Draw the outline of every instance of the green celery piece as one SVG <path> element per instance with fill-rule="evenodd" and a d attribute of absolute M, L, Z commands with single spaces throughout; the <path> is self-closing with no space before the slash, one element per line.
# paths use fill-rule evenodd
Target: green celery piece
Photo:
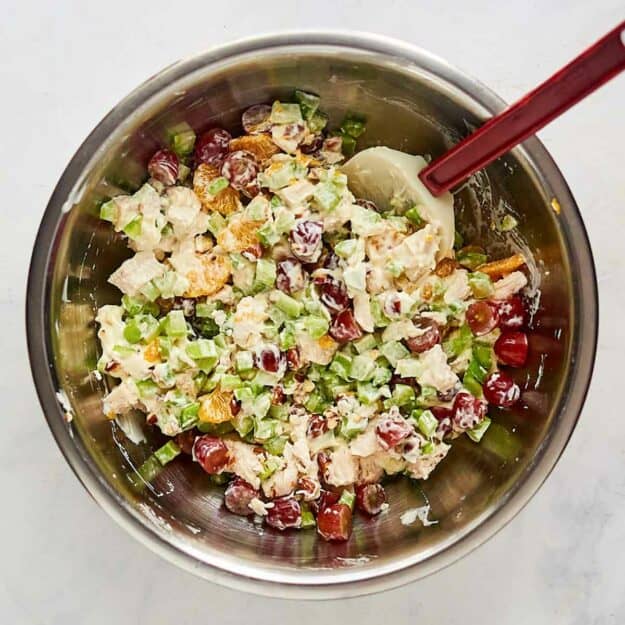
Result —
<path fill-rule="evenodd" d="M 327 407 L 327 402 L 323 396 L 318 391 L 313 391 L 309 397 L 305 404 L 305 408 L 310 412 L 319 414 L 324 412 Z"/>
<path fill-rule="evenodd" d="M 265 247 L 272 247 L 277 244 L 281 237 L 281 235 L 278 231 L 273 222 L 267 221 L 258 229 L 257 234 L 260 241 Z"/>
<path fill-rule="evenodd" d="M 301 319 L 302 326 L 307 331 L 311 338 L 316 340 L 327 334 L 329 327 L 329 321 L 324 317 L 314 315 L 310 315 Z"/>
<path fill-rule="evenodd" d="M 483 264 L 487 262 L 488 258 L 486 254 L 480 251 L 462 249 L 457 252 L 456 259 L 460 265 L 473 271 Z"/>
<path fill-rule="evenodd" d="M 488 375 L 488 371 L 481 365 L 474 356 L 471 360 L 466 372 L 465 375 L 468 375 L 478 381 L 478 383 L 483 384 L 486 379 Z"/>
<path fill-rule="evenodd" d="M 281 291 L 276 291 L 272 297 L 274 305 L 292 318 L 296 318 L 300 316 L 303 310 L 303 304 L 292 297 Z"/>
<path fill-rule="evenodd" d="M 235 355 L 235 369 L 239 372 L 251 371 L 254 367 L 254 358 L 252 353 L 248 351 L 238 351 Z"/>
<path fill-rule="evenodd" d="M 160 448 L 154 452 L 154 454 L 160 463 L 160 464 L 164 466 L 171 461 L 181 453 L 180 447 L 172 440 L 170 440 L 164 445 Z"/>
<path fill-rule="evenodd" d="M 415 401 L 415 394 L 414 390 L 411 386 L 403 384 L 396 384 L 392 392 L 390 400 L 392 404 L 400 407 L 405 406 Z"/>
<path fill-rule="evenodd" d="M 139 215 L 124 226 L 123 231 L 129 238 L 133 240 L 137 238 L 141 235 L 142 229 L 142 222 L 143 216 Z"/>
<path fill-rule="evenodd" d="M 137 470 L 137 472 L 144 482 L 152 482 L 162 470 L 162 465 L 153 453 Z M 137 476 L 129 476 L 132 482 L 133 480 Z"/>
<path fill-rule="evenodd" d="M 481 299 L 488 298 L 492 296 L 494 292 L 494 287 L 492 281 L 488 275 L 478 271 L 477 271 L 470 274 L 468 278 L 469 286 L 474 297 Z"/>
<path fill-rule="evenodd" d="M 347 489 L 344 489 L 338 501 L 339 504 L 343 504 L 348 506 L 349 508 L 353 510 L 355 501 L 355 494 L 351 491 Z"/>
<path fill-rule="evenodd" d="M 379 328 L 389 326 L 390 321 L 383 312 L 382 306 L 377 298 L 372 298 L 370 304 L 371 313 L 374 320 L 374 325 Z"/>
<path fill-rule="evenodd" d="M 295 100 L 299 105 L 302 114 L 305 120 L 309 120 L 314 116 L 318 109 L 320 101 L 320 97 L 311 93 L 305 92 L 301 90 L 295 90 L 294 95 Z"/>
<path fill-rule="evenodd" d="M 443 343 L 443 349 L 448 357 L 448 358 L 457 357 L 461 355 L 465 351 L 471 347 L 473 340 L 473 335 L 468 325 L 466 324 L 453 331 Z"/>
<path fill-rule="evenodd" d="M 113 223 L 117 220 L 119 212 L 118 208 L 116 204 L 115 200 L 109 200 L 101 205 L 99 215 L 101 219 Z"/>
<path fill-rule="evenodd" d="M 335 186 L 332 182 L 326 181 L 316 185 L 313 197 L 318 206 L 325 211 L 333 211 L 340 202 L 340 195 Z"/>
<path fill-rule="evenodd" d="M 219 213 L 215 211 L 212 211 L 209 216 L 208 225 L 208 229 L 213 236 L 217 237 L 220 232 L 226 227 L 226 221 L 224 217 Z"/>
<path fill-rule="evenodd" d="M 281 464 L 280 459 L 272 456 L 269 456 L 263 464 L 263 468 L 259 474 L 259 478 L 264 481 L 270 477 L 280 468 Z"/>
<path fill-rule="evenodd" d="M 374 403 L 383 397 L 389 397 L 390 395 L 389 387 L 385 385 L 383 386 L 376 386 L 372 383 L 366 382 L 368 383 L 359 382 L 357 385 L 357 397 L 361 404 L 368 405 Z"/>
<path fill-rule="evenodd" d="M 392 376 L 392 371 L 388 367 L 377 365 L 374 371 L 373 376 L 371 382 L 376 386 L 381 386 L 387 384 L 391 380 Z"/>
<path fill-rule="evenodd" d="M 211 358 L 216 358 L 218 354 L 214 341 L 206 339 L 198 339 L 198 340 L 188 343 L 185 350 L 186 352 L 192 359 L 197 360 Z"/>
<path fill-rule="evenodd" d="M 464 239 L 462 235 L 456 230 L 454 234 L 454 244 L 453 246 L 455 250 L 458 250 L 462 248 L 464 244 Z"/>
<path fill-rule="evenodd" d="M 309 529 L 315 527 L 316 523 L 315 518 L 312 512 L 306 503 L 300 504 L 301 510 L 301 518 L 300 529 Z"/>
<path fill-rule="evenodd" d="M 351 357 L 341 352 L 337 352 L 329 366 L 329 370 L 333 372 L 345 380 L 349 380 L 352 361 Z"/>
<path fill-rule="evenodd" d="M 380 349 L 380 353 L 386 358 L 394 369 L 397 365 L 398 361 L 409 356 L 410 352 L 404 345 L 397 341 L 391 341 L 381 345 Z"/>
<path fill-rule="evenodd" d="M 432 387 L 428 386 L 422 386 L 420 395 L 416 399 L 418 405 L 421 406 L 426 407 L 438 404 L 438 398 L 436 389 Z"/>
<path fill-rule="evenodd" d="M 260 258 L 256 264 L 256 271 L 254 281 L 255 288 L 259 290 L 264 290 L 272 288 L 274 286 L 276 278 L 276 264 L 273 260 Z"/>
<path fill-rule="evenodd" d="M 141 289 L 141 293 L 150 303 L 157 299 L 161 294 L 160 290 L 152 280 L 145 285 Z"/>
<path fill-rule="evenodd" d="M 153 397 L 157 394 L 158 390 L 158 386 L 151 378 L 146 378 L 146 379 L 135 382 L 138 391 L 141 398 L 148 398 Z"/>
<path fill-rule="evenodd" d="M 225 390 L 233 390 L 242 386 L 243 382 L 239 376 L 231 374 L 225 374 L 221 376 L 220 386 Z"/>
<path fill-rule="evenodd" d="M 427 437 L 432 437 L 436 431 L 438 427 L 438 421 L 435 417 L 430 410 L 423 410 L 417 420 L 417 424 L 420 431 Z"/>
<path fill-rule="evenodd" d="M 476 443 L 480 442 L 486 432 L 489 428 L 491 424 L 491 418 L 485 417 L 480 423 L 470 430 L 466 432 L 469 438 Z"/>
<path fill-rule="evenodd" d="M 408 209 L 405 213 L 405 217 L 410 221 L 416 226 L 421 226 L 424 222 L 418 210 L 418 207 L 415 205 Z"/>
<path fill-rule="evenodd" d="M 254 429 L 254 437 L 258 440 L 266 441 L 279 435 L 281 427 L 279 421 L 272 419 L 261 419 L 256 422 Z"/>
<path fill-rule="evenodd" d="M 352 113 L 348 113 L 344 118 L 341 124 L 340 128 L 343 133 L 355 139 L 361 136 L 366 131 L 366 118 L 360 114 Z"/>
<path fill-rule="evenodd" d="M 347 383 L 343 384 L 340 384 L 333 387 L 330 394 L 332 399 L 336 400 L 343 396 L 347 395 L 353 392 L 353 385 Z"/>
<path fill-rule="evenodd" d="M 283 103 L 279 101 L 275 101 L 272 106 L 270 119 L 272 124 L 285 124 L 302 121 L 302 112 L 299 103 Z"/>
<path fill-rule="evenodd" d="M 481 398 L 483 395 L 483 391 L 482 387 L 480 383 L 474 376 L 467 372 L 463 377 L 463 385 L 470 393 L 476 397 Z"/>
<path fill-rule="evenodd" d="M 270 418 L 279 420 L 280 421 L 287 421 L 289 416 L 290 405 L 286 403 L 271 406 L 268 414 Z"/>
<path fill-rule="evenodd" d="M 272 394 L 268 392 L 263 392 L 256 396 L 253 402 L 253 414 L 257 417 L 261 419 L 267 414 L 271 406 Z"/>
<path fill-rule="evenodd" d="M 433 453 L 435 448 L 433 443 L 429 441 L 428 440 L 421 448 L 421 455 L 429 455 Z"/>
<path fill-rule="evenodd" d="M 211 181 L 207 188 L 209 194 L 214 196 L 221 192 L 229 186 L 228 180 L 224 177 L 220 176 Z"/>
<path fill-rule="evenodd" d="M 141 299 L 124 294 L 122 297 L 122 306 L 129 316 L 134 316 L 140 314 L 143 310 L 144 303 Z"/>
<path fill-rule="evenodd" d="M 196 138 L 196 134 L 190 125 L 186 122 L 181 122 L 173 127 L 168 131 L 170 146 L 175 153 L 180 156 L 185 156 L 192 153 L 195 145 Z"/>
<path fill-rule="evenodd" d="M 263 446 L 268 453 L 275 456 L 280 456 L 283 454 L 286 443 L 288 439 L 288 436 L 278 435 L 280 436 L 275 436 L 265 441 Z"/>
<path fill-rule="evenodd" d="M 377 347 L 377 341 L 376 337 L 372 334 L 365 334 L 362 338 L 355 341 L 352 344 L 358 353 L 362 354 Z"/>
<path fill-rule="evenodd" d="M 291 348 L 296 346 L 296 341 L 295 334 L 293 326 L 289 324 L 285 324 L 284 328 L 280 331 L 279 338 L 279 345 L 281 350 L 287 350 Z"/>
<path fill-rule="evenodd" d="M 423 367 L 418 358 L 408 357 L 398 361 L 395 370 L 396 374 L 403 378 L 418 378 L 422 371 Z"/>
<path fill-rule="evenodd" d="M 345 133 L 341 133 L 342 142 L 341 145 L 341 150 L 344 155 L 348 157 L 352 156 L 355 152 L 356 146 L 356 139 L 353 137 Z"/>
<path fill-rule="evenodd" d="M 250 401 L 254 399 L 254 394 L 251 388 L 246 386 L 242 386 L 234 390 L 234 395 L 236 399 L 242 402 L 245 401 Z"/>
<path fill-rule="evenodd" d="M 209 318 L 217 308 L 214 302 L 209 303 L 197 302 L 195 308 L 195 316 L 199 318 Z"/>
<path fill-rule="evenodd" d="M 165 318 L 165 333 L 170 337 L 179 337 L 186 336 L 187 332 L 187 325 L 182 310 L 171 310 Z"/>
<path fill-rule="evenodd" d="M 307 120 L 308 126 L 310 130 L 314 135 L 322 131 L 327 125 L 329 119 L 327 114 L 323 112 L 318 110 Z"/>
<path fill-rule="evenodd" d="M 125 325 L 123 333 L 124 337 L 129 343 L 134 344 L 140 342 L 142 338 L 142 333 L 138 323 L 133 318 Z"/>
<path fill-rule="evenodd" d="M 254 425 L 254 420 L 250 416 L 239 413 L 232 421 L 233 426 L 235 430 L 241 437 L 245 437 L 253 431 Z"/>
<path fill-rule="evenodd" d="M 189 404 L 182 409 L 179 420 L 180 425 L 183 429 L 187 429 L 191 427 L 197 423 L 198 415 L 200 406 L 200 402 L 194 402 Z"/>
<path fill-rule="evenodd" d="M 136 350 L 132 347 L 121 345 L 114 345 L 113 350 L 115 352 L 121 356 L 122 357 L 130 356 L 136 353 Z"/>
<path fill-rule="evenodd" d="M 356 250 L 358 246 L 358 239 L 346 239 L 341 241 L 334 246 L 334 250 L 336 254 L 342 258 L 346 259 L 350 257 Z"/>
<path fill-rule="evenodd" d="M 512 230 L 518 226 L 518 220 L 510 214 L 506 214 L 502 220 L 499 226 L 499 230 L 502 232 L 507 232 Z"/>
<path fill-rule="evenodd" d="M 482 367 L 488 371 L 493 367 L 494 363 L 493 350 L 491 345 L 485 343 L 475 342 L 473 346 L 473 355 L 474 357 Z"/>
<path fill-rule="evenodd" d="M 372 378 L 376 367 L 375 361 L 370 357 L 363 354 L 359 354 L 353 358 L 349 371 L 350 378 L 360 381 L 367 381 Z"/>
<path fill-rule="evenodd" d="M 363 419 L 359 421 L 355 421 L 348 416 L 344 416 L 341 421 L 340 429 L 340 433 L 343 438 L 350 439 L 356 437 L 364 431 L 367 425 L 367 419 Z"/>

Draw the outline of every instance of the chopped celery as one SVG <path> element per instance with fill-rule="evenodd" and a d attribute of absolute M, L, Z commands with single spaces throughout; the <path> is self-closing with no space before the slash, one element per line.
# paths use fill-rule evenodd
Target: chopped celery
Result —
<path fill-rule="evenodd" d="M 395 368 L 395 373 L 403 378 L 418 378 L 421 374 L 423 367 L 419 359 L 411 357 L 407 357 L 398 361 Z"/>
<path fill-rule="evenodd" d="M 463 248 L 457 252 L 456 259 L 459 264 L 473 271 L 483 264 L 487 262 L 488 258 L 481 248 Z"/>
<path fill-rule="evenodd" d="M 312 512 L 306 503 L 300 504 L 301 510 L 301 518 L 300 529 L 309 529 L 315 527 L 316 523 L 315 518 Z"/>
<path fill-rule="evenodd" d="M 264 259 L 262 258 L 257 261 L 254 282 L 255 289 L 260 291 L 272 288 L 274 286 L 276 278 L 276 265 L 274 261 L 270 259 Z"/>
<path fill-rule="evenodd" d="M 153 453 L 137 470 L 137 472 L 144 482 L 150 482 L 155 479 L 162 469 L 162 465 Z M 137 483 L 133 476 L 128 476 L 137 487 Z"/>
<path fill-rule="evenodd" d="M 364 133 L 366 128 L 366 120 L 364 116 L 352 113 L 345 116 L 340 127 L 342 133 L 356 139 Z"/>
<path fill-rule="evenodd" d="M 471 347 L 473 339 L 473 335 L 468 325 L 466 324 L 453 331 L 443 343 L 443 349 L 448 357 L 457 357 Z"/>
<path fill-rule="evenodd" d="M 253 401 L 253 414 L 257 417 L 262 419 L 268 412 L 271 406 L 272 394 L 268 392 L 261 392 Z"/>
<path fill-rule="evenodd" d="M 342 417 L 340 428 L 340 433 L 342 437 L 349 439 L 356 437 L 364 431 L 367 425 L 368 421 L 366 418 L 356 418 L 356 415 L 352 414 Z"/>
<path fill-rule="evenodd" d="M 142 300 L 125 294 L 122 297 L 122 306 L 129 316 L 134 316 L 140 314 L 143 310 L 144 304 Z"/>
<path fill-rule="evenodd" d="M 275 291 L 271 298 L 275 306 L 292 318 L 296 318 L 302 313 L 303 307 L 302 303 L 292 297 L 281 291 Z"/>
<path fill-rule="evenodd" d="M 192 153 L 193 151 L 196 139 L 196 134 L 189 124 L 185 122 L 181 122 L 169 130 L 170 146 L 175 153 L 180 156 L 185 156 Z"/>
<path fill-rule="evenodd" d="M 356 250 L 358 246 L 358 239 L 346 239 L 341 241 L 334 246 L 334 252 L 342 258 L 346 259 L 350 257 Z"/>
<path fill-rule="evenodd" d="M 475 342 L 473 346 L 473 355 L 478 362 L 482 367 L 488 371 L 492 368 L 494 363 L 493 350 L 490 344 L 483 343 L 479 342 Z"/>
<path fill-rule="evenodd" d="M 393 368 L 397 366 L 398 361 L 407 357 L 410 353 L 408 349 L 402 344 L 396 341 L 391 341 L 383 344 L 380 348 L 381 354 L 386 358 Z"/>
<path fill-rule="evenodd" d="M 425 407 L 435 405 L 438 401 L 438 397 L 436 389 L 432 387 L 428 386 L 422 386 L 420 395 L 416 399 L 417 405 Z"/>
<path fill-rule="evenodd" d="M 134 240 L 140 236 L 142 231 L 142 224 L 143 216 L 139 215 L 124 226 L 123 231 L 129 238 Z"/>
<path fill-rule="evenodd" d="M 232 421 L 232 424 L 235 430 L 241 437 L 245 437 L 253 431 L 254 425 L 254 421 L 251 417 L 240 412 Z"/>
<path fill-rule="evenodd" d="M 469 286 L 474 297 L 482 299 L 483 298 L 488 298 L 492 296 L 494 292 L 494 288 L 490 277 L 486 274 L 477 271 L 470 274 L 468 278 Z"/>
<path fill-rule="evenodd" d="M 348 134 L 342 132 L 340 136 L 342 140 L 341 145 L 341 150 L 344 155 L 349 157 L 353 155 L 355 151 L 356 147 L 356 139 Z"/>
<path fill-rule="evenodd" d="M 252 370 L 254 367 L 254 358 L 252 353 L 248 351 L 238 351 L 235 355 L 235 367 L 238 372 L 243 372 Z"/>
<path fill-rule="evenodd" d="M 404 384 L 396 384 L 392 392 L 390 400 L 392 404 L 400 407 L 405 406 L 409 404 L 415 400 L 415 394 L 414 390 L 411 386 Z"/>
<path fill-rule="evenodd" d="M 277 244 L 281 237 L 281 235 L 278 231 L 273 222 L 268 221 L 258 229 L 257 234 L 260 241 L 265 247 L 272 247 Z"/>
<path fill-rule="evenodd" d="M 364 292 L 366 288 L 366 266 L 364 263 L 360 263 L 353 267 L 346 267 L 343 272 L 343 276 L 345 283 L 349 289 Z"/>
<path fill-rule="evenodd" d="M 302 114 L 305 120 L 308 120 L 312 118 L 318 109 L 320 101 L 320 97 L 316 95 L 299 90 L 295 90 L 294 95 L 294 99 L 299 105 Z"/>
<path fill-rule="evenodd" d="M 335 353 L 335 355 L 328 369 L 333 372 L 345 380 L 349 380 L 352 361 L 351 357 L 341 352 Z"/>
<path fill-rule="evenodd" d="M 388 386 L 376 386 L 372 383 L 365 383 L 359 382 L 357 385 L 357 395 L 358 399 L 362 404 L 367 405 L 374 403 L 383 397 L 386 398 L 390 397 L 390 391 Z"/>
<path fill-rule="evenodd" d="M 307 121 L 310 131 L 314 134 L 321 132 L 326 126 L 328 122 L 328 115 L 320 111 L 316 111 Z"/>
<path fill-rule="evenodd" d="M 294 329 L 291 324 L 285 324 L 284 328 L 280 331 L 279 336 L 279 345 L 281 350 L 287 350 L 296 346 L 296 341 Z"/>
<path fill-rule="evenodd" d="M 464 244 L 464 240 L 462 235 L 456 230 L 454 233 L 454 244 L 453 246 L 455 250 L 458 250 L 462 248 Z"/>
<path fill-rule="evenodd" d="M 225 189 L 230 185 L 228 181 L 225 177 L 221 176 L 211 181 L 207 188 L 209 194 L 216 195 L 220 192 Z"/>
<path fill-rule="evenodd" d="M 392 371 L 388 368 L 384 366 L 377 365 L 374 371 L 373 376 L 371 382 L 376 386 L 381 386 L 388 383 L 392 377 Z"/>
<path fill-rule="evenodd" d="M 335 185 L 331 181 L 323 182 L 316 185 L 313 197 L 318 206 L 325 211 L 331 211 L 340 203 L 340 195 Z"/>
<path fill-rule="evenodd" d="M 301 326 L 307 331 L 311 338 L 316 340 L 327 334 L 329 327 L 329 323 L 326 318 L 314 315 L 310 315 L 301 319 Z"/>
<path fill-rule="evenodd" d="M 123 345 L 114 345 L 113 351 L 122 357 L 130 356 L 135 354 L 136 352 L 135 348 Z"/>
<path fill-rule="evenodd" d="M 194 402 L 189 404 L 182 409 L 179 420 L 180 425 L 183 429 L 187 429 L 191 427 L 197 423 L 198 415 L 200 406 L 200 402 Z"/>
<path fill-rule="evenodd" d="M 488 370 L 484 368 L 474 356 L 471 360 L 469 365 L 465 374 L 471 376 L 481 384 L 483 383 L 488 375 Z"/>
<path fill-rule="evenodd" d="M 242 386 L 234 390 L 234 395 L 237 400 L 242 402 L 245 401 L 250 401 L 254 399 L 254 394 L 251 388 L 246 386 Z"/>
<path fill-rule="evenodd" d="M 196 360 L 210 358 L 217 358 L 218 354 L 214 341 L 206 339 L 198 339 L 198 340 L 188 343 L 185 349 L 186 353 L 193 359 Z"/>
<path fill-rule="evenodd" d="M 135 383 L 141 399 L 149 398 L 153 397 L 157 394 L 158 390 L 158 385 L 151 378 L 146 378 Z"/>
<path fill-rule="evenodd" d="M 195 316 L 199 318 L 207 318 L 211 317 L 212 313 L 217 309 L 216 303 L 210 302 L 212 303 L 207 303 L 197 302 L 195 308 Z"/>
<path fill-rule="evenodd" d="M 500 231 L 507 232 L 512 230 L 518 226 L 518 220 L 510 214 L 506 214 L 502 220 L 499 226 Z"/>
<path fill-rule="evenodd" d="M 369 381 L 373 376 L 374 371 L 376 367 L 375 361 L 367 355 L 359 354 L 353 358 L 350 366 L 349 373 L 350 378 L 360 381 Z"/>
<path fill-rule="evenodd" d="M 345 490 L 343 490 L 339 499 L 337 503 L 347 505 L 351 509 L 353 509 L 355 501 L 355 493 L 345 488 Z"/>
<path fill-rule="evenodd" d="M 154 302 L 161 294 L 160 290 L 153 281 L 150 281 L 141 288 L 141 294 L 150 302 Z"/>
<path fill-rule="evenodd" d="M 436 431 L 438 427 L 438 421 L 435 417 L 430 410 L 424 410 L 420 415 L 417 420 L 417 424 L 420 431 L 427 437 L 432 437 Z"/>
<path fill-rule="evenodd" d="M 491 424 L 491 418 L 485 417 L 479 424 L 472 429 L 466 432 L 469 438 L 476 443 L 481 441 L 482 438 L 488 429 Z"/>
<path fill-rule="evenodd" d="M 117 220 L 119 211 L 115 200 L 109 200 L 103 204 L 100 208 L 100 218 L 113 223 Z"/>
<path fill-rule="evenodd" d="M 282 461 L 278 458 L 274 456 L 269 456 L 263 464 L 263 467 L 259 474 L 259 478 L 262 480 L 266 480 L 278 470 L 282 465 Z"/>
<path fill-rule="evenodd" d="M 390 321 L 386 316 L 383 311 L 382 306 L 380 302 L 377 298 L 372 298 L 370 304 L 370 308 L 371 312 L 374 322 L 375 327 L 385 327 L 389 325 Z"/>
<path fill-rule="evenodd" d="M 167 336 L 174 337 L 179 337 L 186 336 L 187 332 L 187 327 L 185 318 L 182 310 L 171 310 L 165 318 L 164 329 Z"/>
<path fill-rule="evenodd" d="M 137 322 L 133 319 L 125 325 L 123 333 L 124 337 L 128 342 L 132 344 L 140 342 L 142 338 L 141 330 Z"/>
<path fill-rule="evenodd" d="M 394 277 L 398 277 L 404 272 L 405 268 L 404 264 L 402 262 L 395 260 L 388 262 L 386 266 L 386 270 Z"/>
<path fill-rule="evenodd" d="M 275 101 L 272 106 L 270 119 L 272 124 L 285 124 L 302 121 L 302 112 L 298 103 L 283 103 L 279 101 Z"/>
<path fill-rule="evenodd" d="M 481 440 L 481 448 L 490 452 L 505 460 L 512 460 L 518 456 L 523 447 L 520 438 L 515 434 L 509 431 L 503 426 L 492 421 L 486 433 Z"/>
<path fill-rule="evenodd" d="M 233 390 L 242 386 L 243 382 L 239 376 L 231 374 L 223 374 L 221 378 L 220 385 L 222 389 L 227 390 Z"/>
<path fill-rule="evenodd" d="M 483 396 L 483 392 L 482 387 L 480 383 L 473 375 L 467 372 L 463 377 L 463 385 L 470 393 L 476 397 L 480 398 Z"/>
<path fill-rule="evenodd" d="M 275 456 L 279 456 L 283 454 L 286 443 L 288 439 L 286 436 L 279 436 L 281 435 L 270 438 L 264 442 L 264 447 L 266 451 L 270 454 Z"/>
<path fill-rule="evenodd" d="M 417 206 L 415 205 L 408 209 L 405 213 L 405 217 L 410 221 L 416 226 L 420 226 L 424 223 Z"/>
<path fill-rule="evenodd" d="M 254 429 L 254 437 L 258 440 L 264 441 L 275 437 L 279 435 L 281 430 L 281 426 L 279 421 L 272 419 L 261 419 L 256 422 Z"/>
<path fill-rule="evenodd" d="M 224 229 L 226 225 L 226 221 L 224 217 L 219 213 L 215 211 L 212 211 L 209 216 L 208 223 L 208 229 L 213 236 L 217 237 L 220 232 Z"/>
<path fill-rule="evenodd" d="M 355 341 L 352 344 L 358 353 L 361 354 L 377 347 L 377 342 L 376 337 L 372 334 L 367 334 L 361 338 Z"/>
<path fill-rule="evenodd" d="M 327 406 L 327 402 L 323 396 L 318 391 L 313 391 L 305 403 L 305 407 L 309 412 L 314 413 L 323 413 Z"/>
<path fill-rule="evenodd" d="M 154 454 L 160 463 L 160 464 L 164 466 L 171 461 L 181 453 L 180 447 L 172 440 L 170 440 L 164 445 L 160 448 L 154 452 Z"/>
<path fill-rule="evenodd" d="M 429 441 L 422 445 L 420 449 L 421 455 L 426 456 L 424 455 L 429 455 L 434 452 L 435 448 L 433 443 Z"/>

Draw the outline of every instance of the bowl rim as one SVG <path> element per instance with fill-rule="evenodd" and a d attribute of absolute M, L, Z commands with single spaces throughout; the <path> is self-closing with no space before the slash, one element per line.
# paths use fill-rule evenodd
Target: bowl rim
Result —
<path fill-rule="evenodd" d="M 562 206 L 562 230 L 568 231 L 562 242 L 569 247 L 568 262 L 577 261 L 577 267 L 571 266 L 571 274 L 578 270 L 584 278 L 576 286 L 585 294 L 578 301 L 579 313 L 574 320 L 571 337 L 578 337 L 578 345 L 573 344 L 573 363 L 567 379 L 577 381 L 575 387 L 563 390 L 560 417 L 566 416 L 543 442 L 525 473 L 495 509 L 480 517 L 448 546 L 418 562 L 405 557 L 394 565 L 374 567 L 359 576 L 357 568 L 344 570 L 343 574 L 322 576 L 318 580 L 284 571 L 272 571 L 270 575 L 259 566 L 245 566 L 234 557 L 213 561 L 200 560 L 157 528 L 114 493 L 80 452 L 71 427 L 64 420 L 64 409 L 58 395 L 60 387 L 55 374 L 48 323 L 50 261 L 52 244 L 59 224 L 71 204 L 85 167 L 97 154 L 99 148 L 124 119 L 164 88 L 199 69 L 249 53 L 287 47 L 336 47 L 396 58 L 433 74 L 467 95 L 489 115 L 505 108 L 505 102 L 483 84 L 440 58 L 409 43 L 376 34 L 346 31 L 289 31 L 242 39 L 204 51 L 170 65 L 140 85 L 117 104 L 97 125 L 80 146 L 62 174 L 45 209 L 35 240 L 28 277 L 26 303 L 26 328 L 30 365 L 38 397 L 49 427 L 64 457 L 85 489 L 114 520 L 134 537 L 160 556 L 186 570 L 214 582 L 236 589 L 274 597 L 316 599 L 351 597 L 394 588 L 436 572 L 466 555 L 493 536 L 517 515 L 534 495 L 551 472 L 565 448 L 579 418 L 590 384 L 596 353 L 598 329 L 598 295 L 594 262 L 587 234 L 576 203 L 559 169 L 546 149 L 535 136 L 514 149 L 523 155 L 523 160 L 532 165 L 540 186 L 549 190 Z M 578 335 L 583 330 L 585 334 L 583 351 Z"/>

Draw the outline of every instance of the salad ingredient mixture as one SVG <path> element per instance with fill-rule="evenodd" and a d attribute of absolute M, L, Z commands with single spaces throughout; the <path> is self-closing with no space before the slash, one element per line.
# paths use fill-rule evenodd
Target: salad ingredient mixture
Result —
<path fill-rule="evenodd" d="M 146 165 L 150 179 L 134 194 L 115 197 L 101 206 L 101 216 L 123 235 L 134 253 L 108 279 L 122 294 L 120 304 L 101 306 L 97 315 L 102 352 L 98 370 L 120 381 L 103 400 L 105 415 L 119 422 L 132 411 L 144 413 L 147 423 L 171 438 L 139 472 L 147 480 L 180 454 L 188 454 L 214 481 L 225 484 L 224 505 L 232 514 L 256 515 L 276 530 L 315 528 L 324 540 L 343 541 L 350 537 L 354 510 L 373 517 L 388 508 L 383 480 L 399 473 L 416 480 L 426 480 L 460 435 L 478 443 L 490 425 L 489 405 L 509 409 L 519 400 L 520 388 L 501 367 L 523 367 L 528 356 L 527 313 L 520 292 L 526 284 L 521 255 L 489 263 L 483 248 L 463 245 L 454 227 L 453 197 L 432 198 L 417 177 L 426 160 L 384 147 L 364 149 L 344 164 L 365 128 L 364 119 L 350 114 L 337 132 L 329 132 L 317 95 L 296 91 L 294 101 L 255 105 L 242 114 L 243 135 L 234 137 L 224 128 L 212 128 L 198 136 L 184 123 L 174 129 L 169 147 L 158 150 Z"/>

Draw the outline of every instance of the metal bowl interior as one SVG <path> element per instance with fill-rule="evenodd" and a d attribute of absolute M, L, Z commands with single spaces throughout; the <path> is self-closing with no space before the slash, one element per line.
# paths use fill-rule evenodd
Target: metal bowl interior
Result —
<path fill-rule="evenodd" d="M 493 426 L 480 446 L 461 439 L 429 480 L 419 485 L 396 479 L 389 487 L 391 511 L 371 520 L 357 519 L 352 539 L 346 544 L 324 544 L 312 531 L 277 533 L 222 510 L 220 489 L 210 486 L 198 466 L 179 458 L 167 466 L 148 489 L 134 490 L 127 477 L 159 441 L 148 432 L 148 444 L 133 445 L 102 415 L 101 402 L 107 383 L 92 375 L 98 355 L 94 316 L 99 305 L 118 301 L 119 295 L 106 279 L 128 253 L 123 241 L 96 215 L 102 199 L 137 188 L 146 178 L 146 161 L 174 124 L 184 120 L 198 130 L 218 124 L 237 132 L 241 111 L 249 105 L 289 95 L 295 87 L 317 92 L 335 124 L 348 109 L 365 113 L 369 122 L 361 147 L 380 143 L 416 153 L 439 154 L 503 105 L 492 93 L 439 60 L 409 46 L 371 36 L 307 35 L 271 37 L 234 44 L 174 65 L 141 86 L 107 116 L 84 143 L 64 173 L 45 213 L 33 255 L 28 294 L 28 339 L 35 381 L 49 424 L 70 465 L 94 498 L 124 527 L 151 548 L 180 565 L 213 581 L 272 595 L 306 597 L 348 596 L 391 587 L 426 575 L 465 554 L 501 528 L 530 498 L 555 464 L 579 416 L 591 373 L 596 343 L 597 302 L 593 264 L 583 225 L 567 186 L 543 147 L 534 138 L 497 162 L 455 194 L 457 216 L 468 242 L 478 242 L 498 254 L 520 247 L 533 253 L 532 285 L 540 300 L 530 337 L 531 357 L 527 368 L 515 374 L 524 391 L 520 408 L 495 414 Z M 399 517 L 404 510 L 422 505 L 426 497 L 435 526 L 403 525 Z M 505 208 L 519 219 L 518 234 L 501 234 L 489 226 Z M 71 409 L 71 424 L 63 416 Z"/>

